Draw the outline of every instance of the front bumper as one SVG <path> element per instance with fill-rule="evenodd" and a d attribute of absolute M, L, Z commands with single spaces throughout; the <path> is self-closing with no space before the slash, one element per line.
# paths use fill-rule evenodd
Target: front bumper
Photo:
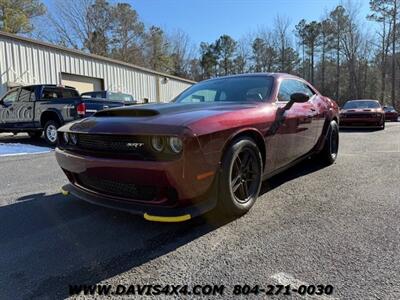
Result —
<path fill-rule="evenodd" d="M 207 198 L 200 202 L 184 207 L 166 208 L 148 205 L 139 205 L 139 204 L 117 201 L 106 196 L 95 193 L 93 193 L 78 187 L 72 184 L 67 184 L 60 189 L 65 196 L 70 194 L 78 198 L 87 202 L 109 208 L 127 212 L 137 215 L 142 215 L 146 220 L 164 222 L 175 222 L 186 221 L 192 218 L 203 214 L 211 210 L 215 207 L 217 202 L 215 193 L 213 193 Z"/>
<path fill-rule="evenodd" d="M 398 114 L 396 113 L 386 113 L 385 116 L 385 120 L 394 121 L 396 121 L 394 122 L 398 121 Z"/>
<path fill-rule="evenodd" d="M 384 122 L 384 118 L 382 116 L 378 117 L 358 117 L 354 118 L 346 117 L 341 116 L 340 121 L 340 126 L 342 127 L 346 127 L 369 126 L 378 127 L 382 126 Z"/>
<path fill-rule="evenodd" d="M 213 184 L 217 177 L 211 166 L 205 164 L 199 155 L 197 161 L 186 157 L 172 161 L 143 161 L 97 157 L 79 154 L 56 148 L 56 160 L 69 179 L 70 184 L 62 188 L 67 192 L 86 201 L 104 206 L 126 211 L 137 214 L 150 214 L 162 217 L 167 217 L 179 215 L 185 215 L 196 216 L 212 209 L 216 203 L 215 195 L 213 188 L 217 184 Z M 208 173 L 204 173 L 205 167 Z M 208 174 L 202 177 L 198 175 Z"/>

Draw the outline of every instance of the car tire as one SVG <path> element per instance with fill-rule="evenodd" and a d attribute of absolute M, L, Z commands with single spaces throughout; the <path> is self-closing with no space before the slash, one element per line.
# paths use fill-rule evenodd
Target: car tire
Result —
<path fill-rule="evenodd" d="M 58 122 L 53 120 L 50 120 L 46 122 L 44 128 L 44 136 L 46 141 L 49 145 L 54 146 L 57 144 L 57 130 L 60 126 Z"/>
<path fill-rule="evenodd" d="M 42 134 L 42 131 L 32 131 L 28 132 L 29 137 L 33 139 L 37 139 L 41 138 Z"/>
<path fill-rule="evenodd" d="M 222 161 L 218 183 L 218 200 L 217 209 L 218 213 L 226 217 L 237 217 L 242 215 L 249 211 L 254 204 L 260 192 L 262 181 L 262 157 L 259 149 L 253 140 L 249 138 L 241 138 L 233 142 L 225 153 Z"/>
<path fill-rule="evenodd" d="M 384 130 L 385 128 L 385 122 L 384 120 L 380 127 L 380 130 Z"/>
<path fill-rule="evenodd" d="M 326 165 L 330 165 L 334 163 L 337 157 L 339 148 L 339 127 L 336 121 L 332 120 L 329 125 L 327 134 L 327 138 L 325 140 L 324 146 L 320 153 L 319 152 L 318 159 Z"/>

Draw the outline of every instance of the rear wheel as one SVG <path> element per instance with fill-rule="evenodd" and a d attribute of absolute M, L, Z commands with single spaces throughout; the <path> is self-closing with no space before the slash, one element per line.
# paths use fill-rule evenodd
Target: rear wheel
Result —
<path fill-rule="evenodd" d="M 222 167 L 218 187 L 218 203 L 217 208 L 219 213 L 229 217 L 236 217 L 245 214 L 254 204 L 259 194 L 262 181 L 262 160 L 260 152 L 254 141 L 249 138 L 244 138 L 234 141 L 225 154 L 222 163 Z"/>
<path fill-rule="evenodd" d="M 42 132 L 40 131 L 30 131 L 29 133 L 28 131 L 28 136 L 29 134 L 30 138 L 37 139 L 41 137 L 42 136 Z"/>
<path fill-rule="evenodd" d="M 328 131 L 324 146 L 321 152 L 319 153 L 318 158 L 320 160 L 325 164 L 330 165 L 334 163 L 337 157 L 339 148 L 339 128 L 337 122 L 334 120 L 332 120 L 329 125 Z"/>
<path fill-rule="evenodd" d="M 57 130 L 59 127 L 60 126 L 59 123 L 53 120 L 48 120 L 50 121 L 47 121 L 44 127 L 44 135 L 46 142 L 50 145 L 55 146 L 57 143 Z"/>

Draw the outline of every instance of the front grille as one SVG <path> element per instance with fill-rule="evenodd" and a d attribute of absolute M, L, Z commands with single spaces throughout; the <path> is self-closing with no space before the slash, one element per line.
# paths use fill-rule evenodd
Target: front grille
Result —
<path fill-rule="evenodd" d="M 78 140 L 77 147 L 88 150 L 95 151 L 110 152 L 129 153 L 131 154 L 136 153 L 145 153 L 148 149 L 148 143 L 145 137 L 135 136 L 102 135 L 78 134 Z"/>
<path fill-rule="evenodd" d="M 375 114 L 365 113 L 354 113 L 352 114 L 346 114 L 346 117 L 349 118 L 375 118 Z"/>
<path fill-rule="evenodd" d="M 126 135 L 100 134 L 95 134 L 77 133 L 77 144 L 75 145 L 65 143 L 62 133 L 59 133 L 59 147 L 70 151 L 92 156 L 122 159 L 147 160 L 155 161 L 164 160 L 173 160 L 179 158 L 181 154 L 176 154 L 169 150 L 158 153 L 151 148 L 150 136 L 146 136 L 134 135 L 130 136 Z"/>
<path fill-rule="evenodd" d="M 157 199 L 159 196 L 159 189 L 155 187 L 151 186 L 147 186 L 139 185 L 134 184 L 96 178 L 83 173 L 84 174 L 75 174 L 75 178 L 78 184 L 85 188 L 108 195 L 130 199 L 149 201 Z"/>

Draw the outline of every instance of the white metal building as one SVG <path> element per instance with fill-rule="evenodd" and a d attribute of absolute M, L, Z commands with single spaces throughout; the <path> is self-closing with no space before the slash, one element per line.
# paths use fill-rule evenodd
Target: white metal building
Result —
<path fill-rule="evenodd" d="M 135 99 L 141 101 L 147 99 L 151 102 L 166 102 L 172 99 L 182 91 L 194 83 L 193 81 L 165 74 L 115 60 L 34 40 L 6 33 L 0 31 L 0 95 L 2 95 L 11 87 L 30 84 L 61 84 L 75 87 L 81 92 L 106 89 L 110 91 L 128 93 L 133 95 Z"/>

